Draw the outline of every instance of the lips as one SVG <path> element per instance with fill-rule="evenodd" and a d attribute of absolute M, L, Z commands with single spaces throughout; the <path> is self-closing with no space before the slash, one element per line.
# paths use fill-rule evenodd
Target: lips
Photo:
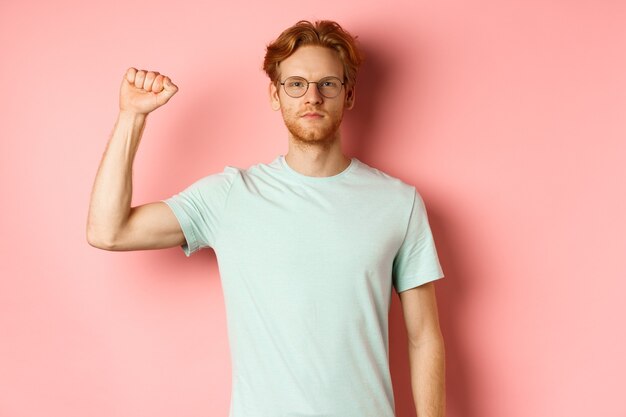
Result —
<path fill-rule="evenodd" d="M 324 116 L 320 113 L 314 112 L 307 112 L 303 114 L 302 113 L 301 117 L 306 118 L 320 118 Z"/>

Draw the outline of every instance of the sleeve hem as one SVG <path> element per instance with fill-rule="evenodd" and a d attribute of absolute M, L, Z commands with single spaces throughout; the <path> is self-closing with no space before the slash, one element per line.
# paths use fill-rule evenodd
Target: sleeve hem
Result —
<path fill-rule="evenodd" d="M 193 253 L 200 249 L 197 238 L 192 227 L 190 218 L 180 206 L 173 198 L 171 198 L 164 200 L 160 200 L 170 207 L 178 221 L 185 237 L 186 242 L 181 245 L 181 248 L 188 258 Z"/>
<path fill-rule="evenodd" d="M 402 292 L 422 285 L 430 282 L 444 278 L 446 276 L 442 272 L 438 272 L 434 274 L 426 277 L 422 276 L 415 278 L 403 281 L 402 284 L 396 286 L 395 289 L 398 294 Z"/>

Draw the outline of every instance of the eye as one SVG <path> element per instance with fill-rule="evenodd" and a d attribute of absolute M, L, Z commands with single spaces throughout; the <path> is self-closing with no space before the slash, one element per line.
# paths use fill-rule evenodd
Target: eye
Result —
<path fill-rule="evenodd" d="M 300 78 L 288 78 L 285 84 L 287 88 L 304 88 L 305 84 L 304 80 Z"/>

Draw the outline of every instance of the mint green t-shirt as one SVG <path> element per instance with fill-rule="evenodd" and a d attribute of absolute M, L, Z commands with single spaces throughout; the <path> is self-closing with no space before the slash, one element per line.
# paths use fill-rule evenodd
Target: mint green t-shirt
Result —
<path fill-rule="evenodd" d="M 389 368 L 388 341 L 388 316 L 393 288 L 400 292 L 443 277 L 424 203 L 416 188 L 354 158 L 344 172 L 328 177 L 310 177 L 293 170 L 281 154 L 269 164 L 262 163 L 243 169 L 227 165 L 222 172 L 202 178 L 180 193 L 164 201 L 174 211 L 187 241 L 182 247 L 187 256 L 204 247 L 211 247 L 215 251 L 223 289 L 232 362 L 232 390 L 229 417 L 393 417 L 395 407 Z"/>

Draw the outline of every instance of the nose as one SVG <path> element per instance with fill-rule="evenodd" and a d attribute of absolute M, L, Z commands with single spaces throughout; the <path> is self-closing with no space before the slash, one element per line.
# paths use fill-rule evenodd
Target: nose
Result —
<path fill-rule="evenodd" d="M 317 83 L 313 82 L 310 82 L 307 91 L 304 96 L 306 104 L 307 103 L 320 103 L 323 101 L 323 97 L 320 93 L 317 86 Z"/>

